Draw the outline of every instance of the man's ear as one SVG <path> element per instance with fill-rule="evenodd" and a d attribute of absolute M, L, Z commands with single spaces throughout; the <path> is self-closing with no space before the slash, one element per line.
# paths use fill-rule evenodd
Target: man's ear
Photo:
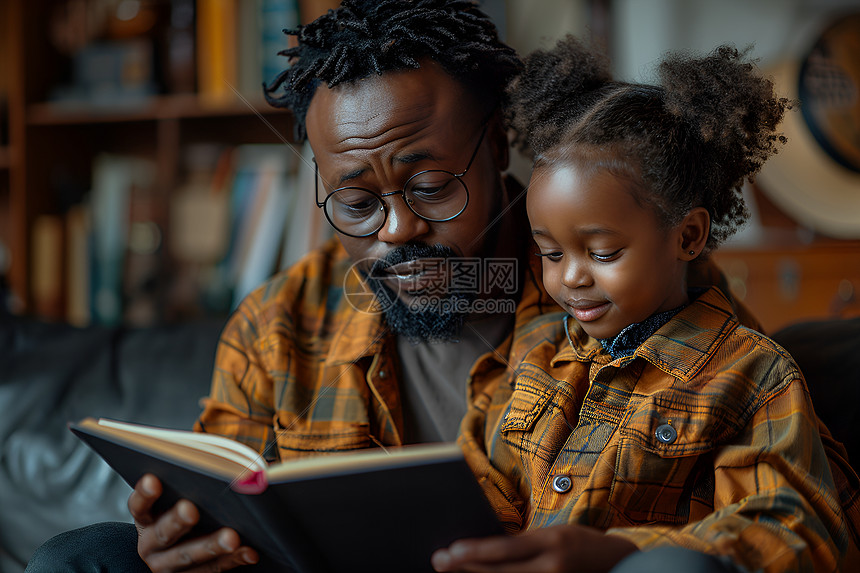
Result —
<path fill-rule="evenodd" d="M 710 224 L 710 216 L 707 210 L 702 207 L 696 207 L 689 212 L 678 227 L 679 231 L 679 245 L 678 258 L 685 261 L 690 261 L 698 257 L 705 248 L 709 236 Z"/>
<path fill-rule="evenodd" d="M 488 132 L 486 136 L 490 140 L 494 159 L 500 172 L 507 170 L 509 163 L 509 157 L 510 145 L 501 112 L 497 110 L 488 124 Z"/>

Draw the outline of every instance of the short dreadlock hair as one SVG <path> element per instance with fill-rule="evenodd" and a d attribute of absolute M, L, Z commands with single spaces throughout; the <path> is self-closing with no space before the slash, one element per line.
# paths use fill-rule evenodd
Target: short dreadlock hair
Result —
<path fill-rule="evenodd" d="M 489 106 L 504 105 L 506 84 L 521 69 L 521 61 L 514 50 L 499 40 L 495 24 L 470 0 L 343 0 L 342 5 L 306 25 L 284 30 L 285 34 L 298 37 L 298 45 L 278 53 L 288 58 L 289 65 L 264 90 L 267 101 L 275 107 L 290 109 L 293 113 L 295 137 L 300 142 L 306 138 L 306 112 L 317 87 L 324 82 L 329 88 L 388 71 L 419 68 L 421 59 L 430 58 Z"/>

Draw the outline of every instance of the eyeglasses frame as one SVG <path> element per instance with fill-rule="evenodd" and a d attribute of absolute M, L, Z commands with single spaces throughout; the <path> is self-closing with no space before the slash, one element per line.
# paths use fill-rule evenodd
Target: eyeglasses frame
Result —
<path fill-rule="evenodd" d="M 380 193 L 361 187 L 350 186 L 337 188 L 328 193 L 322 203 L 318 199 L 319 180 L 318 165 L 314 156 L 312 160 L 315 168 L 315 200 L 317 207 L 322 208 L 327 220 L 337 232 L 355 238 L 363 238 L 373 235 L 383 228 L 388 216 L 388 205 L 382 198 L 400 194 L 411 212 L 423 220 L 430 222 L 445 222 L 453 220 L 462 214 L 469 204 L 470 196 L 468 187 L 462 178 L 466 175 L 479 151 L 488 128 L 488 123 L 484 122 L 480 137 L 465 169 L 458 174 L 442 169 L 426 169 L 412 175 L 407 180 L 401 189 L 385 193 Z M 405 190 L 410 180 L 429 172 L 440 172 L 447 173 L 458 180 L 466 192 L 466 201 L 462 208 L 455 215 L 442 219 L 430 219 L 416 212 L 412 207 L 412 201 L 406 197 Z M 380 200 L 381 208 L 384 212 L 384 217 L 379 226 L 371 232 L 359 235 L 344 232 L 337 227 L 331 219 L 327 211 L 324 207 L 329 198 L 336 193 L 349 189 L 357 189 L 377 196 Z"/>

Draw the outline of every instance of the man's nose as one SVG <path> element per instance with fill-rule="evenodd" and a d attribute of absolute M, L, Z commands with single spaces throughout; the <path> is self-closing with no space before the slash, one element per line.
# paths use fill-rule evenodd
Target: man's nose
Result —
<path fill-rule="evenodd" d="M 421 237 L 430 231 L 430 224 L 410 210 L 406 203 L 406 198 L 401 194 L 396 194 L 385 198 L 388 209 L 387 218 L 383 226 L 376 235 L 379 241 L 392 244 L 403 244 Z"/>

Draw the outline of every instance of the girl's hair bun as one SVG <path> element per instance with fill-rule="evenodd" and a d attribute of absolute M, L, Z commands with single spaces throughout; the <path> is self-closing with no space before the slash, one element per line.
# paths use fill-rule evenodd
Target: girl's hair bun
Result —
<path fill-rule="evenodd" d="M 692 58 L 679 53 L 667 56 L 659 67 L 660 82 L 665 91 L 665 105 L 669 112 L 682 118 L 699 137 L 710 146 L 720 150 L 721 164 L 734 167 L 733 180 L 728 183 L 732 187 L 740 186 L 745 177 L 752 177 L 771 154 L 775 153 L 784 139 L 776 132 L 776 128 L 790 104 L 786 98 L 775 97 L 773 81 L 757 73 L 754 61 L 745 61 L 751 47 L 740 51 L 731 45 L 722 45 L 703 58 Z"/>
<path fill-rule="evenodd" d="M 592 105 L 595 93 L 612 82 L 609 60 L 603 53 L 587 48 L 574 36 L 568 34 L 551 50 L 537 50 L 524 58 L 524 69 L 509 86 L 508 93 L 510 99 L 509 120 L 514 133 L 514 144 L 527 155 L 536 155 L 559 142 L 570 124 Z"/>

